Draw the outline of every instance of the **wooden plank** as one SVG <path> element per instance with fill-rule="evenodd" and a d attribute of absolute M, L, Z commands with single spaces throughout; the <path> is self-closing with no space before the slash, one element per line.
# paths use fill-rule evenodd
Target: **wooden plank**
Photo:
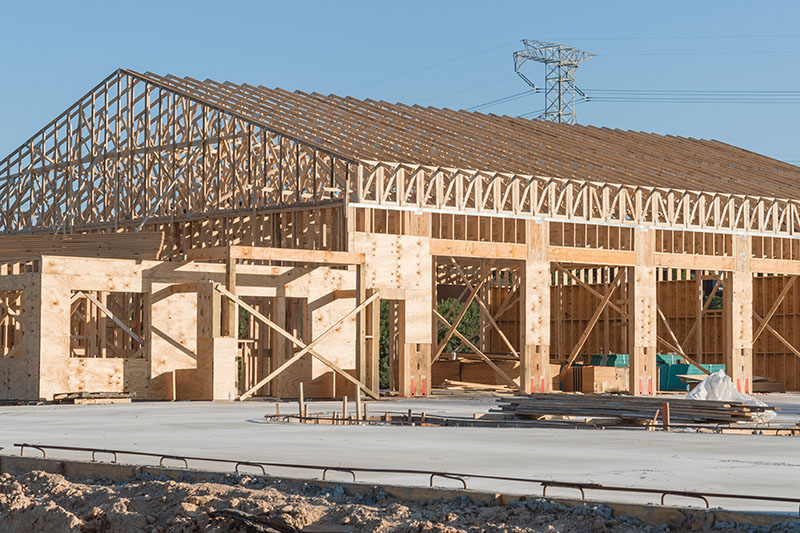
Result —
<path fill-rule="evenodd" d="M 604 250 L 588 248 L 583 248 L 559 246 L 548 246 L 548 261 L 555 262 L 594 265 L 625 266 L 632 266 L 635 261 L 635 254 L 633 251 L 613 250 Z"/>
<path fill-rule="evenodd" d="M 484 313 L 486 318 L 495 329 L 512 354 L 517 357 L 519 357 L 519 355 L 512 344 L 503 332 L 493 317 L 491 311 L 483 300 L 483 299 L 476 295 L 475 300 L 479 305 Z M 454 258 L 451 258 L 451 261 L 467 287 L 470 291 L 475 290 L 460 265 L 456 262 Z"/>
<path fill-rule="evenodd" d="M 503 260 L 522 260 L 527 258 L 527 246 L 522 244 L 470 241 L 458 241 L 446 239 L 430 239 L 430 245 L 431 255 L 437 256 L 454 257 L 458 257 L 493 258 Z"/>
<path fill-rule="evenodd" d="M 217 260 L 227 260 L 227 258 L 272 261 L 294 262 L 320 264 L 345 265 L 352 265 L 365 264 L 365 254 L 356 252 L 348 252 L 321 250 L 312 250 L 281 248 L 242 246 L 225 246 L 221 247 L 195 248 L 188 250 L 186 254 L 188 261 Z"/>
<path fill-rule="evenodd" d="M 785 346 L 796 356 L 800 359 L 800 351 L 796 348 L 771 326 L 768 323 L 765 327 L 767 331 L 771 333 Z M 757 312 L 753 311 L 753 317 L 763 322 L 763 320 Z"/>

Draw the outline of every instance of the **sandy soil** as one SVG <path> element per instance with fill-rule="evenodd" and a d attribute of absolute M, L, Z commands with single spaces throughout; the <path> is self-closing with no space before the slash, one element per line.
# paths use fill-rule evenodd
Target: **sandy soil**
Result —
<path fill-rule="evenodd" d="M 0 475 L 0 531 L 9 532 L 235 532 L 263 531 L 392 532 L 566 532 L 617 533 L 633 531 L 668 531 L 666 527 L 647 526 L 633 519 L 611 517 L 610 509 L 600 504 L 573 509 L 541 500 L 502 506 L 488 506 L 463 499 L 424 503 L 398 502 L 380 491 L 373 496 L 348 497 L 341 486 L 325 489 L 300 482 L 229 476 L 224 483 L 179 482 L 150 476 L 142 476 L 117 483 L 102 480 L 72 481 L 59 475 L 34 472 L 24 475 Z M 683 530 L 729 531 L 733 529 L 709 529 L 709 523 L 685 524 Z M 211 516 L 220 511 L 239 514 L 257 524 L 248 525 L 240 519 Z"/>

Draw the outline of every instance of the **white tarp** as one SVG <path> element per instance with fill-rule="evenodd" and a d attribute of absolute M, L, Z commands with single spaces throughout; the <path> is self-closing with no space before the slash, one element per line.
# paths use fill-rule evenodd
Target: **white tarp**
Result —
<path fill-rule="evenodd" d="M 686 398 L 693 400 L 726 401 L 742 402 L 751 405 L 766 407 L 767 404 L 750 395 L 740 392 L 735 386 L 731 378 L 725 374 L 724 370 L 720 370 L 709 375 L 687 394 Z M 770 410 L 759 413 L 755 413 L 752 418 L 757 422 L 762 423 L 766 423 L 778 416 L 775 411 Z"/>

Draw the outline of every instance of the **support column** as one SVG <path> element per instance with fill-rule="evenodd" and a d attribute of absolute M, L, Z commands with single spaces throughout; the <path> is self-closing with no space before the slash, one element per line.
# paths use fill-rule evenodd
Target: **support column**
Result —
<path fill-rule="evenodd" d="M 367 332 L 366 328 L 367 320 L 367 315 L 370 310 L 367 308 L 357 314 L 355 318 L 355 326 L 356 374 L 357 379 L 361 382 L 366 384 L 368 381 L 368 373 L 369 367 L 366 338 Z M 355 269 L 356 273 L 356 306 L 360 305 L 366 298 L 366 268 L 362 265 L 356 265 Z"/>
<path fill-rule="evenodd" d="M 550 267 L 547 255 L 549 244 L 549 222 L 527 221 L 526 230 L 528 249 L 528 258 L 521 267 L 520 292 L 521 325 L 520 374 L 520 385 L 527 393 L 540 392 L 552 392 L 552 377 L 550 371 L 550 302 L 551 281 Z"/>
<path fill-rule="evenodd" d="M 636 228 L 634 232 L 634 249 L 636 260 L 636 266 L 627 268 L 628 280 L 629 316 L 628 327 L 628 345 L 630 365 L 629 370 L 629 391 L 631 395 L 654 394 L 658 389 L 656 360 L 657 340 L 657 282 L 654 258 L 655 240 L 655 230 Z"/>
<path fill-rule="evenodd" d="M 230 321 L 223 326 L 220 322 L 221 306 L 229 303 L 228 301 L 222 302 L 220 294 L 207 283 L 199 283 L 197 295 L 197 377 L 200 399 L 209 400 L 234 400 L 238 393 L 236 381 L 237 375 L 236 357 L 238 349 L 236 336 L 221 336 L 219 330 L 231 327 Z M 226 318 L 230 317 L 230 313 L 226 313 Z"/>
<path fill-rule="evenodd" d="M 367 381 L 364 382 L 376 392 L 380 391 L 380 317 L 381 299 L 377 298 L 365 311 L 366 319 L 366 327 L 368 342 L 366 346 L 367 358 L 367 367 L 366 371 Z M 367 295 L 371 297 L 376 291 L 370 290 Z"/>
<path fill-rule="evenodd" d="M 238 338 L 238 317 L 239 311 L 237 305 L 233 302 L 226 299 L 224 306 L 224 328 L 222 336 Z M 237 294 L 236 285 L 236 260 L 229 256 L 226 262 L 225 287 L 227 290 L 235 295 Z"/>
<path fill-rule="evenodd" d="M 427 289 L 406 291 L 406 299 L 400 303 L 400 346 L 403 351 L 400 360 L 400 396 L 424 396 L 430 394 L 431 382 L 431 329 L 430 325 L 433 319 L 431 291 Z"/>
<path fill-rule="evenodd" d="M 723 361 L 726 366 L 726 373 L 730 376 L 738 390 L 748 393 L 752 390 L 753 342 L 753 279 L 750 265 L 751 253 L 751 244 L 750 237 L 746 235 L 733 235 L 734 271 L 725 273 L 723 280 L 723 312 L 724 320 Z"/>

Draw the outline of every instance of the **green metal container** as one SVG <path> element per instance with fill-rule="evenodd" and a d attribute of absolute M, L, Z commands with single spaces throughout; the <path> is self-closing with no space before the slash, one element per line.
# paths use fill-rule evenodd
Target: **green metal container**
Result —
<path fill-rule="evenodd" d="M 660 390 L 665 391 L 690 391 L 690 383 L 685 383 L 680 379 L 679 375 L 695 375 L 704 376 L 703 372 L 693 365 L 687 364 L 659 364 L 660 380 Z M 702 366 L 713 373 L 719 370 L 725 370 L 725 364 L 706 364 Z"/>

